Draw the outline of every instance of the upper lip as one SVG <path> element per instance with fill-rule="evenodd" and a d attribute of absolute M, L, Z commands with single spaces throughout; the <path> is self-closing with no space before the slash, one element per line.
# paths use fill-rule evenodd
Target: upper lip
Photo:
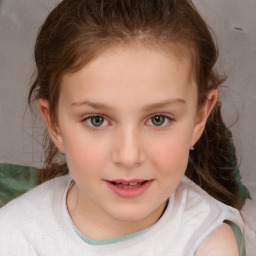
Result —
<path fill-rule="evenodd" d="M 133 183 L 140 183 L 149 181 L 151 180 L 143 179 L 131 179 L 127 180 L 121 179 L 114 179 L 116 180 L 112 179 L 114 180 L 105 180 L 112 183 L 130 184 Z"/>

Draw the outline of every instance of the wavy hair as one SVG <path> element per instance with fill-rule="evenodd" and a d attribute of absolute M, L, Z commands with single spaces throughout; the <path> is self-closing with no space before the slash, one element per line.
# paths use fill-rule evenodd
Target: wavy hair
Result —
<path fill-rule="evenodd" d="M 129 44 L 135 41 L 154 46 L 167 47 L 173 44 L 184 46 L 188 51 L 198 89 L 198 107 L 200 108 L 204 103 L 209 90 L 218 88 L 226 78 L 218 76 L 214 68 L 218 55 L 218 51 L 211 31 L 191 1 L 186 0 L 63 0 L 49 15 L 40 29 L 35 46 L 36 77 L 30 89 L 28 100 L 30 106 L 35 99 L 43 98 L 49 102 L 49 111 L 52 121 L 57 122 L 57 110 L 62 74 L 77 71 L 96 57 L 107 47 L 117 44 Z M 222 119 L 220 102 L 218 102 L 211 113 L 202 136 L 196 144 L 195 149 L 190 154 L 186 175 L 215 198 L 224 203 L 240 209 L 242 205 L 239 193 L 239 184 L 235 178 L 234 167 L 234 148 L 231 136 Z M 68 173 L 67 164 L 61 160 L 57 149 L 47 133 L 44 140 L 45 152 L 45 164 L 41 171 L 41 181 L 45 181 Z"/>

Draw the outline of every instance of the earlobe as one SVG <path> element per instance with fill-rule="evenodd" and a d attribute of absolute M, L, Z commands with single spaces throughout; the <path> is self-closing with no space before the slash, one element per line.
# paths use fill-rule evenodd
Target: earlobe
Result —
<path fill-rule="evenodd" d="M 207 99 L 203 106 L 198 110 L 196 117 L 194 129 L 193 133 L 193 137 L 191 145 L 192 147 L 198 141 L 201 136 L 203 132 L 208 118 L 218 99 L 218 93 L 217 89 L 212 89 L 214 90 L 209 91 L 207 95 Z"/>
<path fill-rule="evenodd" d="M 62 154 L 65 154 L 64 150 L 62 137 L 58 126 L 51 118 L 49 112 L 49 104 L 47 100 L 43 99 L 39 99 L 38 101 L 38 105 L 40 113 L 46 125 L 51 137 L 55 144 Z"/>

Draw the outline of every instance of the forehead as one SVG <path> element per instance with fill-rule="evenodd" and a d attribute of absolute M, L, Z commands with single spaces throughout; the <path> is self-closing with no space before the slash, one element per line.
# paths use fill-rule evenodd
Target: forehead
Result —
<path fill-rule="evenodd" d="M 61 85 L 61 97 L 66 97 L 66 100 L 77 102 L 81 101 L 85 98 L 92 98 L 93 101 L 96 96 L 97 100 L 104 101 L 108 100 L 116 103 L 122 105 L 125 99 L 131 101 L 137 101 L 142 103 L 153 99 L 161 101 L 165 98 L 167 94 L 172 97 L 186 98 L 194 92 L 196 87 L 194 82 L 190 58 L 186 52 L 179 46 L 174 45 L 166 49 L 146 46 L 141 44 L 123 45 L 113 46 L 105 50 L 97 57 L 78 71 L 73 74 L 64 74 Z"/>

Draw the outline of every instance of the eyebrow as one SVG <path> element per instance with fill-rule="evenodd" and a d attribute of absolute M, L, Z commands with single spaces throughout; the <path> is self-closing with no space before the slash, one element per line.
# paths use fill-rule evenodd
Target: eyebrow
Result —
<path fill-rule="evenodd" d="M 143 109 L 144 111 L 148 111 L 159 108 L 167 107 L 170 105 L 182 104 L 182 105 L 186 104 L 186 101 L 182 99 L 178 98 L 176 99 L 166 100 L 166 101 L 154 103 L 144 106 Z M 86 105 L 91 107 L 95 109 L 100 109 L 113 110 L 113 106 L 112 108 L 109 104 L 98 103 L 96 102 L 92 102 L 88 100 L 83 100 L 85 101 L 73 102 L 71 105 L 71 107 L 81 106 Z"/>
<path fill-rule="evenodd" d="M 91 107 L 95 109 L 102 109 L 113 110 L 113 109 L 110 105 L 101 103 L 93 102 L 92 102 L 88 100 L 84 100 L 84 101 L 77 102 L 73 102 L 71 105 L 71 107 L 81 106 L 86 105 Z"/>
<path fill-rule="evenodd" d="M 180 98 L 175 99 L 167 100 L 166 101 L 154 103 L 144 106 L 143 109 L 145 111 L 149 111 L 153 109 L 161 108 L 170 106 L 171 105 L 178 105 L 176 104 L 181 105 L 179 104 L 185 105 L 186 103 L 186 101 Z"/>

